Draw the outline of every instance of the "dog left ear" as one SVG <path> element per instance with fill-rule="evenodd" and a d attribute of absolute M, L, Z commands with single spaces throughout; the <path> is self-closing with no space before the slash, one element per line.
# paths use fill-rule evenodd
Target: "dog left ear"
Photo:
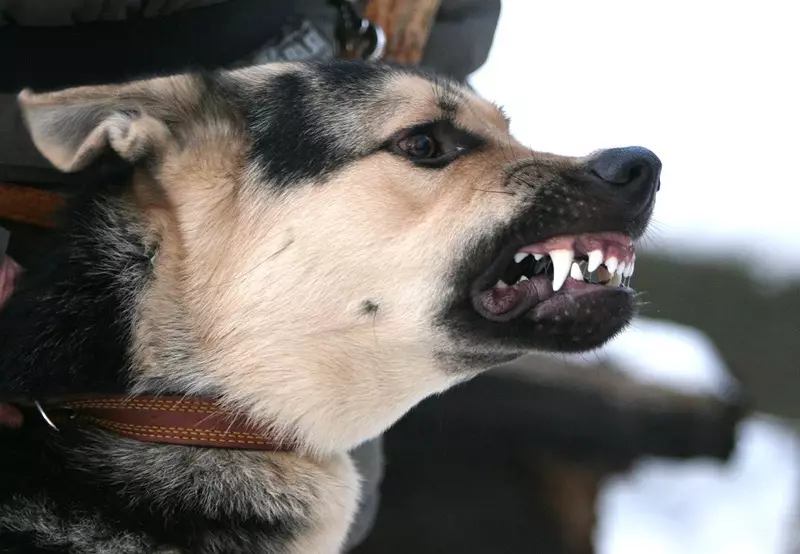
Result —
<path fill-rule="evenodd" d="M 149 155 L 157 155 L 172 143 L 172 136 L 166 124 L 157 116 L 159 103 L 164 104 L 174 99 L 175 83 L 165 86 L 165 79 L 155 79 L 127 85 L 83 87 L 52 93 L 36 94 L 27 89 L 19 95 L 19 104 L 34 143 L 41 153 L 57 168 L 66 172 L 77 171 L 87 166 L 107 149 L 112 149 L 122 158 L 133 163 Z M 172 77 L 173 82 L 181 78 Z"/>

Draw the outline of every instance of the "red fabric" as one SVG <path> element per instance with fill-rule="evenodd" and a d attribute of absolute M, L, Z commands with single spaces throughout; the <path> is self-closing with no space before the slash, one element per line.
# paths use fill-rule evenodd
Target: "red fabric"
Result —
<path fill-rule="evenodd" d="M 2 263 L 0 263 L 0 309 L 4 305 L 13 292 L 16 281 L 22 269 L 16 262 L 7 256 L 2 259 Z"/>
<path fill-rule="evenodd" d="M 8 256 L 0 258 L 0 310 L 12 293 L 18 276 L 23 269 Z M 22 414 L 14 407 L 10 405 L 0 403 L 0 426 L 5 426 L 13 428 L 17 428 L 21 426 L 23 422 Z"/>

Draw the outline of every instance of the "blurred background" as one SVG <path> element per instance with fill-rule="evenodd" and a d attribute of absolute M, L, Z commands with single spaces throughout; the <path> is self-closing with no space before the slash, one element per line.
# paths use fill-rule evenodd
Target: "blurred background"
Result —
<path fill-rule="evenodd" d="M 632 330 L 598 353 L 577 360 L 587 365 L 611 363 L 638 379 L 690 391 L 720 392 L 739 382 L 756 412 L 740 426 L 738 443 L 730 463 L 639 461 L 631 473 L 611 479 L 601 491 L 596 541 L 598 552 L 605 554 L 636 553 L 783 554 L 800 552 L 798 501 L 800 497 L 800 225 L 797 215 L 800 179 L 793 166 L 800 149 L 800 103 L 798 11 L 792 2 L 544 2 L 505 0 L 488 62 L 470 78 L 478 92 L 503 106 L 512 119 L 512 132 L 533 149 L 580 156 L 603 147 L 642 145 L 653 149 L 663 160 L 662 185 L 651 230 L 641 247 L 633 283 L 649 303 Z"/>

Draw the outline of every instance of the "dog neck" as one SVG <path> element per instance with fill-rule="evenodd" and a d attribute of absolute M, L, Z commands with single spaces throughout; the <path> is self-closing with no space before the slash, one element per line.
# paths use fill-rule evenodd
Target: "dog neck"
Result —
<path fill-rule="evenodd" d="M 146 535 L 126 534 L 143 544 L 173 544 L 197 537 L 198 530 L 214 528 L 216 532 L 201 539 L 220 542 L 217 551 L 265 551 L 275 549 L 280 540 L 290 540 L 295 529 L 314 529 L 302 539 L 315 552 L 326 552 L 343 540 L 358 503 L 358 475 L 346 453 L 315 456 L 299 450 L 287 452 L 228 448 L 200 448 L 138 440 L 91 425 L 52 429 L 36 411 L 26 410 L 24 428 L 3 433 L 4 446 L 16 453 L 0 460 L 0 474 L 33 477 L 19 480 L 3 484 L 4 493 L 17 498 L 14 511 L 54 517 L 40 498 L 67 502 L 89 513 L 102 508 L 119 514 L 123 521 L 139 521 Z M 27 268 L 19 288 L 0 312 L 0 402 L 11 400 L 32 406 L 32 400 L 76 395 L 123 396 L 146 394 L 148 385 L 157 393 L 185 396 L 189 390 L 176 380 L 134 384 L 131 375 L 138 370 L 130 355 L 133 321 L 132 302 L 152 277 L 151 259 L 138 230 L 142 223 L 125 210 L 103 208 L 103 204 L 89 199 L 78 207 L 70 224 L 51 253 Z M 202 395 L 217 397 L 219 392 L 209 387 Z M 87 550 L 99 550 L 93 543 Z"/>
<path fill-rule="evenodd" d="M 134 310 L 130 305 L 150 278 L 153 249 L 147 247 L 141 232 L 143 225 L 134 211 L 123 208 L 116 197 L 114 209 L 104 209 L 102 203 L 88 203 L 78 207 L 74 225 L 68 228 L 63 241 L 53 252 L 49 265 L 34 265 L 28 272 L 25 283 L 6 308 L 0 311 L 0 384 L 0 401 L 9 398 L 30 406 L 35 403 L 45 421 L 55 427 L 49 417 L 73 424 L 94 425 L 141 441 L 213 447 L 242 448 L 246 446 L 254 450 L 282 450 L 290 441 L 270 436 L 269 430 L 249 424 L 246 416 L 232 412 L 215 400 L 214 395 L 199 396 L 181 388 L 180 383 L 165 381 L 163 371 L 155 383 L 129 378 L 137 372 L 130 355 Z M 148 385 L 160 390 L 158 400 L 146 395 Z M 4 290 L 19 280 L 8 278 Z M 169 431 L 152 433 L 154 427 Z"/>

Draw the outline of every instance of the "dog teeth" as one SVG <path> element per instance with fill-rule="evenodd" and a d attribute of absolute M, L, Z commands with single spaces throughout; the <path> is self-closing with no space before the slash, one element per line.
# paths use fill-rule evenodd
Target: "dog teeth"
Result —
<path fill-rule="evenodd" d="M 591 273 L 597 270 L 603 261 L 603 253 L 600 249 L 591 251 L 588 255 L 588 262 L 587 271 Z"/>
<path fill-rule="evenodd" d="M 634 255 L 629 263 L 626 265 L 625 272 L 622 277 L 631 278 L 634 273 L 635 259 L 635 255 Z"/>
<path fill-rule="evenodd" d="M 553 266 L 553 273 L 554 271 L 552 286 L 554 291 L 558 291 L 564 284 L 570 272 L 574 257 L 574 252 L 570 249 L 560 249 L 549 252 L 549 253 Z"/>
<path fill-rule="evenodd" d="M 628 282 L 634 273 L 635 259 L 632 246 L 625 248 L 614 242 L 598 245 L 596 241 L 592 241 L 593 250 L 584 250 L 583 246 L 588 246 L 589 242 L 577 240 L 578 254 L 571 248 L 557 248 L 544 254 L 519 251 L 514 256 L 515 264 L 521 264 L 531 257 L 536 261 L 532 265 L 533 274 L 543 276 L 552 269 L 552 289 L 555 293 L 563 288 L 568 278 L 581 282 L 619 286 Z M 530 272 L 526 271 L 529 275 L 522 275 L 512 284 L 517 285 L 530 280 Z M 503 289 L 513 286 L 499 279 L 494 288 Z M 526 246 L 526 250 L 540 249 L 543 245 Z M 580 261 L 576 261 L 576 256 L 580 256 Z M 620 252 L 621 247 L 625 252 Z"/>
<path fill-rule="evenodd" d="M 608 270 L 610 274 L 614 275 L 619 264 L 619 262 L 616 257 L 612 256 L 605 261 L 605 265 Z"/>

